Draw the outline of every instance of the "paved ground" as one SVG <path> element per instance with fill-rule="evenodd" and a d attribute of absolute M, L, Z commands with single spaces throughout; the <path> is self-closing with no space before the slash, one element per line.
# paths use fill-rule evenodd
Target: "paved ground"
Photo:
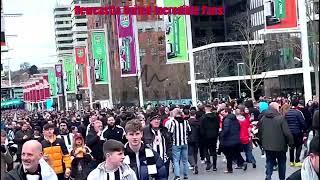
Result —
<path fill-rule="evenodd" d="M 248 170 L 246 171 L 235 169 L 233 174 L 223 174 L 226 169 L 226 163 L 222 161 L 222 157 L 218 157 L 217 167 L 218 165 L 218 171 L 217 172 L 213 172 L 212 170 L 207 172 L 205 169 L 205 164 L 201 164 L 199 168 L 199 174 L 194 176 L 190 170 L 190 174 L 189 179 L 194 180 L 214 180 L 212 179 L 221 180 L 249 180 L 245 178 L 250 178 L 250 180 L 264 180 L 265 178 L 265 158 L 261 158 L 261 154 L 259 150 L 257 148 L 253 150 L 257 163 L 257 168 L 253 169 L 251 164 L 248 165 Z M 287 162 L 287 172 L 286 170 L 287 177 L 295 171 L 299 169 L 297 168 L 291 168 Z M 273 177 L 274 180 L 280 179 L 278 177 L 278 172 L 274 171 L 272 178 Z M 174 175 L 171 170 L 171 172 L 169 180 L 173 180 L 174 179 Z M 244 154 L 243 157 L 245 157 Z M 289 157 L 288 154 L 287 157 Z"/>

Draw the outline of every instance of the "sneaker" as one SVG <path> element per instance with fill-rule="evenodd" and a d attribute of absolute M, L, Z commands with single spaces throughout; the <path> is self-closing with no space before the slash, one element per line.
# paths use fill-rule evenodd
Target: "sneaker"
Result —
<path fill-rule="evenodd" d="M 198 167 L 196 165 L 193 170 L 194 175 L 195 174 L 198 174 Z"/>
<path fill-rule="evenodd" d="M 184 179 L 188 179 L 188 177 L 184 177 Z"/>
<path fill-rule="evenodd" d="M 179 176 L 177 176 L 173 179 L 176 180 L 181 180 Z"/>
<path fill-rule="evenodd" d="M 241 166 L 236 166 L 235 169 L 243 169 L 245 167 Z"/>
<path fill-rule="evenodd" d="M 292 161 L 290 164 L 290 167 L 294 167 L 295 165 L 294 161 L 293 163 Z"/>
<path fill-rule="evenodd" d="M 217 169 L 214 165 L 213 167 L 213 171 L 217 171 Z"/>
<path fill-rule="evenodd" d="M 254 169 L 257 167 L 255 163 L 252 164 Z"/>
<path fill-rule="evenodd" d="M 247 169 L 247 164 L 244 164 L 243 169 L 245 172 Z"/>
<path fill-rule="evenodd" d="M 205 164 L 205 160 L 201 160 L 201 164 Z"/>
<path fill-rule="evenodd" d="M 294 165 L 294 167 L 302 167 L 302 163 L 300 162 L 296 162 Z"/>
<path fill-rule="evenodd" d="M 233 171 L 226 170 L 225 172 L 224 170 L 224 173 L 229 174 L 229 173 L 233 173 Z"/>
<path fill-rule="evenodd" d="M 206 167 L 206 169 L 207 171 L 211 169 L 213 165 L 210 163 L 208 163 Z"/>
<path fill-rule="evenodd" d="M 195 168 L 193 166 L 189 166 L 189 170 L 193 170 Z"/>

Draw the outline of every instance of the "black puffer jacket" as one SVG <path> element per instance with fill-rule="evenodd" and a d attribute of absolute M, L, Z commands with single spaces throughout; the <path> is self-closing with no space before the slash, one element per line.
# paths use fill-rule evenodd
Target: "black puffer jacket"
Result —
<path fill-rule="evenodd" d="M 240 124 L 238 120 L 234 114 L 229 114 L 224 118 L 222 127 L 221 138 L 221 145 L 227 147 L 232 146 L 240 144 Z"/>
<path fill-rule="evenodd" d="M 204 114 L 201 119 L 200 131 L 202 138 L 209 139 L 216 139 L 218 138 L 219 130 L 219 118 L 217 114 L 218 113 L 206 113 L 208 114 Z"/>

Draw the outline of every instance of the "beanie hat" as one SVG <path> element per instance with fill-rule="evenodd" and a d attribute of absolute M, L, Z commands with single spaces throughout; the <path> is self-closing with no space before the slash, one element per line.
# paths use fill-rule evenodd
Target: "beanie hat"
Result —
<path fill-rule="evenodd" d="M 268 109 L 268 105 L 269 106 L 267 102 L 261 102 L 260 101 L 259 106 L 260 113 Z"/>

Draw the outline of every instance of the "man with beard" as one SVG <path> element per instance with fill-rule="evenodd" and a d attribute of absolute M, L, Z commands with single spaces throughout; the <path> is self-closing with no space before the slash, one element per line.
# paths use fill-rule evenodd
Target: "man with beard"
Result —
<path fill-rule="evenodd" d="M 113 139 L 122 142 L 124 142 L 125 132 L 123 128 L 121 126 L 115 125 L 115 118 L 112 116 L 111 116 L 107 118 L 107 125 L 103 131 L 102 130 L 101 140 L 105 140 L 106 141 L 110 139 Z"/>
<path fill-rule="evenodd" d="M 42 158 L 43 156 L 42 147 L 40 143 L 38 141 L 34 140 L 30 140 L 30 141 L 25 142 L 22 148 L 22 163 L 19 165 L 14 169 L 8 173 L 4 179 L 7 180 L 26 180 L 30 179 L 45 180 L 58 180 L 57 176 L 53 170 Z"/>
<path fill-rule="evenodd" d="M 61 140 L 65 140 L 64 141 L 69 153 L 72 151 L 73 147 L 73 134 L 68 132 L 70 131 L 68 129 L 67 122 L 65 121 L 61 121 L 59 125 L 60 131 L 59 135 L 56 137 L 63 139 Z"/>

